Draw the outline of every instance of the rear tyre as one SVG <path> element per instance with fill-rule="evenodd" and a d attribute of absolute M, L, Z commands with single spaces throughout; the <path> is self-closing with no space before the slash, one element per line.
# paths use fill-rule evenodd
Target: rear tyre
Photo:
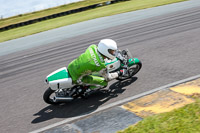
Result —
<path fill-rule="evenodd" d="M 56 91 L 54 89 L 53 91 L 50 87 L 44 92 L 43 96 L 43 100 L 48 104 L 51 104 L 53 105 L 60 104 L 53 101 L 53 97 L 50 96 Z"/>
<path fill-rule="evenodd" d="M 137 62 L 139 63 L 135 64 L 129 68 L 128 73 L 130 74 L 127 76 L 120 76 L 116 79 L 121 81 L 123 80 L 127 80 L 126 79 L 130 78 L 139 72 L 142 67 L 142 63 L 141 62 Z"/>

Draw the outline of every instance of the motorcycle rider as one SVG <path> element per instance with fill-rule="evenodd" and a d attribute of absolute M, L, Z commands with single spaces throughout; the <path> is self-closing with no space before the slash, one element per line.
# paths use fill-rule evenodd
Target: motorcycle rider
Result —
<path fill-rule="evenodd" d="M 105 66 L 106 61 L 114 59 L 116 57 L 115 54 L 117 50 L 117 44 L 114 40 L 110 39 L 104 39 L 99 42 L 98 46 L 94 45 L 90 45 L 83 54 L 82 54 L 77 58 L 71 62 L 68 66 L 68 70 L 72 78 L 73 85 L 74 84 L 85 84 L 90 86 L 89 90 L 90 89 L 94 89 L 97 87 L 103 87 L 107 86 L 108 82 L 109 81 L 116 78 L 123 73 L 119 72 L 110 73 L 107 71 L 106 64 Z M 98 72 L 102 77 L 98 76 L 90 75 L 94 72 Z"/>

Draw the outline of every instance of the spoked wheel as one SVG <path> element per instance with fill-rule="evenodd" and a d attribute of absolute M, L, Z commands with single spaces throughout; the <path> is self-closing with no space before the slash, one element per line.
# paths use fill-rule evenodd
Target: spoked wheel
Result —
<path fill-rule="evenodd" d="M 46 103 L 55 105 L 60 103 L 57 102 L 53 102 L 55 101 L 53 100 L 55 96 L 55 90 L 53 90 L 49 87 L 45 92 L 43 96 L 43 99 Z"/>
<path fill-rule="evenodd" d="M 120 76 L 116 79 L 119 80 L 124 80 L 130 78 L 136 74 L 137 73 L 138 73 L 142 66 L 142 63 L 140 62 L 136 64 L 135 64 L 129 68 L 128 73 L 128 74 L 124 76 Z"/>

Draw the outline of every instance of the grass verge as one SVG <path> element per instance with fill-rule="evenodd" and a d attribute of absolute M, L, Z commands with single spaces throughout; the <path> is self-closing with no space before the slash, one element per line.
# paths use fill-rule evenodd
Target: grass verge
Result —
<path fill-rule="evenodd" d="M 195 103 L 190 104 L 178 109 L 173 110 L 173 111 L 156 115 L 145 118 L 141 121 L 139 122 L 135 125 L 129 127 L 123 131 L 119 131 L 118 133 L 200 133 L 200 98 L 198 98 Z"/>
<path fill-rule="evenodd" d="M 18 23 L 23 22 L 34 19 L 39 18 L 50 15 L 66 11 L 75 9 L 79 8 L 84 7 L 95 4 L 106 2 L 108 0 L 86 0 L 82 1 L 74 3 L 69 4 L 56 7 L 43 10 L 30 13 L 24 14 L 22 14 L 15 16 L 3 19 L 0 20 L 0 28 L 3 27 L 13 24 L 14 24 Z"/>
<path fill-rule="evenodd" d="M 0 42 L 3 42 L 9 40 L 18 38 L 37 33 L 64 26 L 69 25 L 80 22 L 93 19 L 102 17 L 107 16 L 118 14 L 126 12 L 137 10 L 154 7 L 168 4 L 177 2 L 186 1 L 184 0 L 137 0 L 129 0 L 131 1 L 122 2 L 106 6 L 101 7 L 94 9 L 78 13 L 65 16 L 53 19 L 48 20 L 33 24 L 18 28 L 9 30 L 7 31 L 0 32 Z"/>

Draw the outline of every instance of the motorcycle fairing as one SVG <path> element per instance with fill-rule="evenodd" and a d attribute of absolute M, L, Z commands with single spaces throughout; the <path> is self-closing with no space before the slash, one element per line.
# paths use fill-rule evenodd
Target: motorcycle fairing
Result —
<path fill-rule="evenodd" d="M 48 75 L 46 78 L 46 81 L 49 85 L 52 90 L 62 89 L 66 88 L 70 88 L 74 86 L 72 83 L 72 80 L 70 76 L 66 67 L 62 67 L 64 68 L 61 68 Z"/>

